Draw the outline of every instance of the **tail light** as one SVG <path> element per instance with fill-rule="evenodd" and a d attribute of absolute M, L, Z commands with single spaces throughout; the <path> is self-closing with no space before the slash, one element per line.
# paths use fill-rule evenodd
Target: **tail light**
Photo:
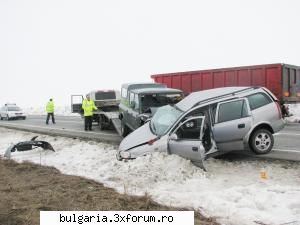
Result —
<path fill-rule="evenodd" d="M 278 102 L 275 102 L 277 107 L 279 118 L 280 119 L 282 119 L 282 113 L 280 105 Z"/>

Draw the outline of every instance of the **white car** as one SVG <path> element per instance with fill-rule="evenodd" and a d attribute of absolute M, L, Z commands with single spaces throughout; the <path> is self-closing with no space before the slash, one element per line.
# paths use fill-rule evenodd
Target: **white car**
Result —
<path fill-rule="evenodd" d="M 4 120 L 17 119 L 21 119 L 25 120 L 26 119 L 26 115 L 20 107 L 19 107 L 15 104 L 5 104 L 4 106 L 0 108 L 0 120 L 6 119 Z"/>

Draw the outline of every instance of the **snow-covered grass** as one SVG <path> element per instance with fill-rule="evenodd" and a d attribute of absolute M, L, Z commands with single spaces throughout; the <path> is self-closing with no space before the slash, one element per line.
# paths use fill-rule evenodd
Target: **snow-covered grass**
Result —
<path fill-rule="evenodd" d="M 243 159 L 231 161 L 211 159 L 207 161 L 208 172 L 199 169 L 186 160 L 177 156 L 158 153 L 127 162 L 118 162 L 115 157 L 115 146 L 101 143 L 87 142 L 65 138 L 40 135 L 38 140 L 45 140 L 52 144 L 56 152 L 37 150 L 22 152 L 12 153 L 12 158 L 20 162 L 26 160 L 44 165 L 54 166 L 64 173 L 91 178 L 119 191 L 137 195 L 149 194 L 154 200 L 166 205 L 199 209 L 208 216 L 214 217 L 223 224 L 245 225 L 250 224 L 272 224 L 276 225 L 287 223 L 295 225 L 300 223 L 300 165 L 295 163 L 247 160 Z M 0 155 L 3 155 L 9 144 L 30 139 L 35 134 L 0 128 L 1 135 L 0 144 Z M 260 172 L 264 168 L 267 173 L 267 179 L 261 179 Z"/>
<path fill-rule="evenodd" d="M 287 121 L 292 122 L 298 122 L 299 124 L 300 120 L 300 105 L 299 103 L 297 104 L 292 104 L 288 105 L 290 114 L 294 115 L 293 116 L 289 117 L 286 118 Z"/>

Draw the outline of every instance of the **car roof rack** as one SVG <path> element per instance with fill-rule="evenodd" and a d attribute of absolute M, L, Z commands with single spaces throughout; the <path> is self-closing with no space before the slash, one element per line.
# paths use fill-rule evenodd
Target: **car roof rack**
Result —
<path fill-rule="evenodd" d="M 249 91 L 252 90 L 254 90 L 259 88 L 261 87 L 256 86 L 254 87 L 250 87 L 240 90 L 236 91 L 226 94 L 215 97 L 212 97 L 201 101 L 194 105 L 195 106 L 210 102 L 216 100 L 228 97 L 234 97 L 236 94 Z"/>

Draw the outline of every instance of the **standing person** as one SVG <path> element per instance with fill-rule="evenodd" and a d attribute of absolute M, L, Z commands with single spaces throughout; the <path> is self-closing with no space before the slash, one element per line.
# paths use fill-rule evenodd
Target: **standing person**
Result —
<path fill-rule="evenodd" d="M 85 120 L 84 121 L 84 125 L 85 131 L 90 130 L 91 132 L 92 128 L 92 123 L 93 111 L 98 109 L 97 108 L 95 105 L 94 101 L 89 98 L 91 97 L 87 95 L 82 104 L 82 108 L 84 111 L 84 116 Z"/>
<path fill-rule="evenodd" d="M 52 97 L 47 104 L 46 107 L 47 115 L 46 124 L 48 125 L 50 117 L 50 115 L 52 119 L 52 123 L 55 124 L 54 111 L 54 103 Z"/>

